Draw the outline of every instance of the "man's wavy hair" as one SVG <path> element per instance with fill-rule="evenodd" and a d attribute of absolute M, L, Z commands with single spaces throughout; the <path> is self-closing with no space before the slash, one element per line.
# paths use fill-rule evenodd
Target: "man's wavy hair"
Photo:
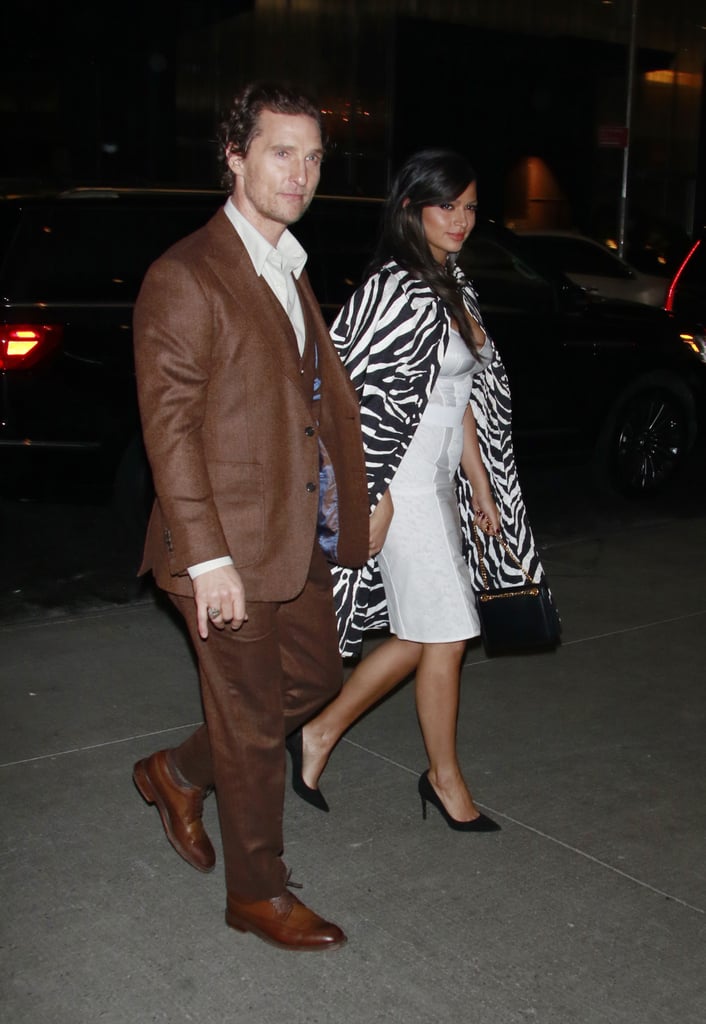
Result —
<path fill-rule="evenodd" d="M 224 187 L 232 191 L 234 184 L 234 176 L 227 164 L 227 156 L 233 152 L 246 156 L 253 139 L 258 135 L 258 124 L 261 113 L 265 110 L 280 114 L 309 116 L 317 122 L 323 138 L 323 127 L 321 111 L 314 101 L 307 95 L 287 85 L 270 83 L 251 83 L 234 97 L 229 114 L 219 127 L 220 157 L 223 169 L 221 180 Z"/>

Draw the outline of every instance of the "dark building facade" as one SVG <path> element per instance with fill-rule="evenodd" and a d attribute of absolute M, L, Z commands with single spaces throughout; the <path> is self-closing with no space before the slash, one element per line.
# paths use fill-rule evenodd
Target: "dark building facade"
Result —
<path fill-rule="evenodd" d="M 3 173 L 11 181 L 215 184 L 215 126 L 234 90 L 250 78 L 289 78 L 320 97 L 332 145 L 323 180 L 327 191 L 381 195 L 393 170 L 406 153 L 426 145 L 446 145 L 465 151 L 478 168 L 483 210 L 514 224 L 577 227 L 603 238 L 614 233 L 623 171 L 629 43 L 636 41 L 628 192 L 632 217 L 691 233 L 704 219 L 704 61 L 706 57 L 706 8 L 699 0 L 539 0 L 531 5 L 522 0 L 276 0 L 126 3 L 107 10 L 80 0 L 68 11 L 32 1 L 8 19 L 11 39 L 2 67 L 4 135 L 12 141 Z"/>

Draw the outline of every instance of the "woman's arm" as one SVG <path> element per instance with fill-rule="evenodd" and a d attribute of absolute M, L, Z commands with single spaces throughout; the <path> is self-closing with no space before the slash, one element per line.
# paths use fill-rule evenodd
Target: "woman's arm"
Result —
<path fill-rule="evenodd" d="M 501 531 L 499 512 L 491 491 L 489 478 L 481 457 L 473 411 L 469 403 L 464 415 L 463 424 L 463 451 L 461 459 L 461 467 L 471 485 L 473 496 L 473 510 L 477 524 L 484 532 L 493 535 L 499 535 Z"/>

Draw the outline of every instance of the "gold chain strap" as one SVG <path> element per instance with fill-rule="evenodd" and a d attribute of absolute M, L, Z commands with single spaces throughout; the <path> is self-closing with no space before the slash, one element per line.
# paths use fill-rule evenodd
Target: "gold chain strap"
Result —
<path fill-rule="evenodd" d="M 474 519 L 472 526 L 474 539 L 479 557 L 479 567 L 484 589 L 489 590 L 490 588 L 487 570 L 483 556 L 483 552 L 478 530 Z M 525 569 L 521 562 L 507 544 L 503 538 L 498 536 L 496 538 L 506 553 L 511 559 L 520 569 L 528 583 L 536 587 L 537 585 L 535 581 Z"/>

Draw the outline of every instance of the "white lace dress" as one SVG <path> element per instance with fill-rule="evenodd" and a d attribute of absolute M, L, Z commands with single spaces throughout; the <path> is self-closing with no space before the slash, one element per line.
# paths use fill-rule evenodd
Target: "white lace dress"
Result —
<path fill-rule="evenodd" d="M 391 632 L 403 639 L 420 642 L 449 642 L 478 636 L 479 628 L 469 570 L 462 555 L 460 523 L 454 481 L 462 453 L 463 439 L 462 420 L 469 402 L 472 375 L 486 368 L 490 359 L 490 344 L 479 351 L 480 359 L 474 359 L 459 332 L 451 330 L 448 347 L 429 401 L 410 445 L 390 486 L 395 513 L 378 560 L 388 605 Z"/>

